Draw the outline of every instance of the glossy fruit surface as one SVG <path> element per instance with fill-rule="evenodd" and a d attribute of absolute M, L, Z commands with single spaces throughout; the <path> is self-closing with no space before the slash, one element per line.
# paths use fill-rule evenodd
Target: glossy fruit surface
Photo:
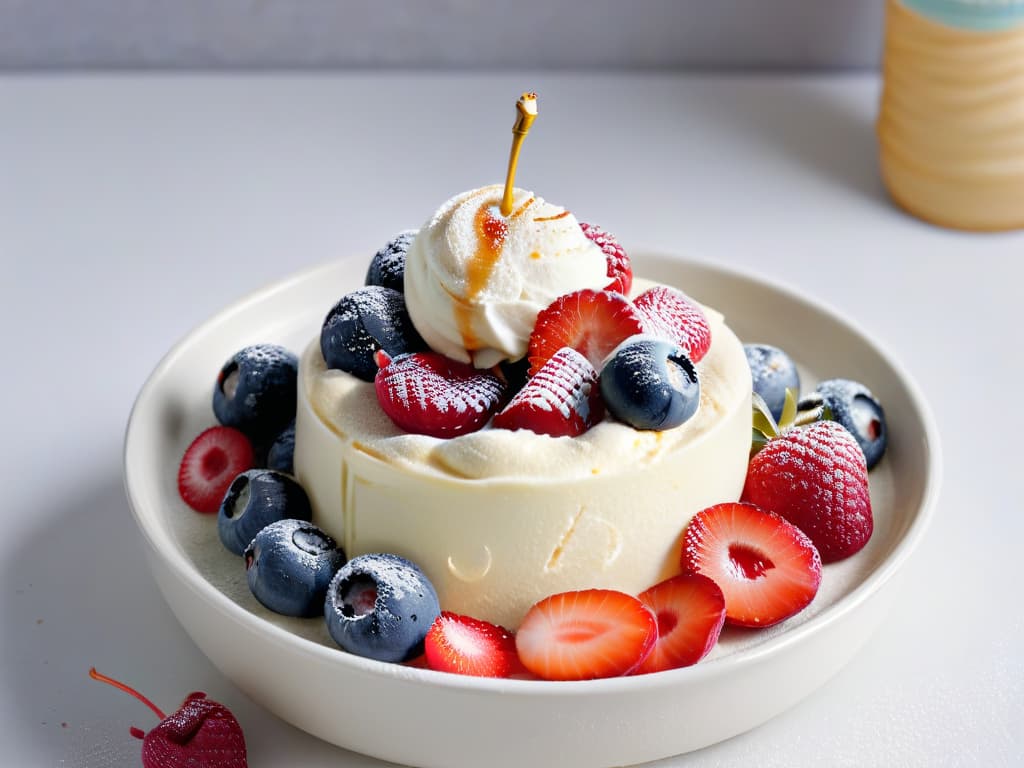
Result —
<path fill-rule="evenodd" d="M 691 521 L 684 534 L 681 563 L 684 572 L 704 575 L 716 583 L 724 594 L 727 623 L 748 627 L 764 627 L 776 624 L 804 609 L 815 596 L 821 581 L 821 559 L 809 538 L 798 528 L 777 515 L 745 503 L 723 503 L 701 511 Z"/>
<path fill-rule="evenodd" d="M 243 553 L 247 580 L 251 592 L 265 607 L 279 614 L 298 617 L 310 617 L 322 614 L 328 585 L 335 574 L 345 562 L 345 554 L 331 537 L 310 522 L 298 520 L 279 520 L 261 529 Z"/>
<path fill-rule="evenodd" d="M 787 389 L 793 390 L 794 396 L 799 397 L 800 381 L 798 370 L 792 359 L 780 348 L 765 344 L 745 344 L 744 349 L 751 372 L 753 391 L 763 398 L 776 422 L 781 418 Z"/>
<path fill-rule="evenodd" d="M 830 379 L 819 383 L 809 399 L 816 403 L 820 398 L 821 404 L 828 408 L 833 419 L 843 425 L 856 439 L 864 454 L 868 470 L 872 469 L 882 457 L 887 447 L 888 431 L 885 415 L 880 403 L 866 386 L 858 382 L 846 379 Z"/>
<path fill-rule="evenodd" d="M 612 677 L 628 674 L 641 664 L 655 646 L 658 633 L 656 617 L 636 598 L 618 591 L 599 589 L 591 589 L 556 594 L 542 600 L 533 606 L 524 618 L 516 634 L 516 645 L 520 660 L 527 669 L 542 678 L 550 680 L 579 680 Z"/>
<path fill-rule="evenodd" d="M 180 498 L 194 510 L 206 514 L 216 513 L 231 482 L 239 474 L 254 466 L 254 451 L 251 443 L 245 435 L 234 428 L 220 426 L 209 428 L 196 437 L 186 450 L 180 463 L 177 481 Z"/>
<path fill-rule="evenodd" d="M 268 451 L 266 468 L 290 474 L 294 474 L 294 467 L 293 462 L 295 442 L 295 424 L 294 419 L 273 441 Z"/>
<path fill-rule="evenodd" d="M 639 311 L 624 295 L 612 292 L 583 289 L 560 297 L 538 314 L 529 342 L 530 374 L 535 375 L 548 360 L 564 347 L 570 347 L 585 356 L 598 371 L 608 353 L 628 337 L 642 332 L 642 323 Z"/>
<path fill-rule="evenodd" d="M 352 559 L 337 573 L 328 590 L 325 609 L 328 630 L 333 639 L 345 650 L 351 653 L 383 661 L 396 662 L 406 661 L 422 654 L 427 633 L 441 612 L 435 589 L 420 568 L 410 561 L 393 554 L 365 554 Z"/>
<path fill-rule="evenodd" d="M 506 677 L 519 668 L 514 635 L 507 629 L 485 621 L 449 612 L 442 612 L 430 628 L 425 639 L 425 655 L 427 664 L 431 669 L 459 674 L 484 677 Z"/>
<path fill-rule="evenodd" d="M 351 292 L 340 299 L 326 316 L 321 330 L 320 343 L 321 351 L 328 368 L 346 371 L 365 381 L 373 381 L 377 371 L 374 355 L 378 350 L 383 350 L 391 357 L 423 349 L 427 347 L 410 320 L 403 295 L 394 289 L 378 286 L 368 286 Z"/>
<path fill-rule="evenodd" d="M 218 374 L 214 389 L 212 403 L 214 413 L 221 424 L 238 429 L 256 441 L 272 438 L 295 418 L 298 361 L 295 355 L 281 346 L 270 344 L 258 344 L 242 348 L 226 362 Z"/>
<path fill-rule="evenodd" d="M 715 582 L 702 574 L 678 574 L 642 592 L 637 598 L 657 617 L 658 637 L 654 650 L 632 674 L 645 674 L 692 665 L 708 654 L 719 638 L 726 616 L 725 598 L 721 589 Z"/>
<path fill-rule="evenodd" d="M 308 521 L 312 520 L 312 511 L 309 500 L 302 486 L 290 475 L 272 470 L 262 469 L 251 469 L 237 475 L 231 483 L 218 510 L 218 535 L 224 547 L 234 554 L 241 556 L 258 533 L 269 524 L 280 520 L 289 519 Z"/>
<path fill-rule="evenodd" d="M 700 402 L 700 386 L 695 367 L 681 347 L 666 341 L 638 335 L 626 340 L 612 352 L 600 375 L 600 391 L 606 407 L 615 418 L 637 429 L 648 430 L 664 430 L 680 426 L 695 414 Z"/>

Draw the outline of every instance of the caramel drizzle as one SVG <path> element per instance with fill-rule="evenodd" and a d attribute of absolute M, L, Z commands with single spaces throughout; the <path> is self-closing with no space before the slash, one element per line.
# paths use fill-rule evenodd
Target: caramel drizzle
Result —
<path fill-rule="evenodd" d="M 538 217 L 533 219 L 534 222 L 546 222 L 561 219 L 571 214 L 569 210 L 565 210 L 558 214 L 552 216 L 546 217 Z"/>

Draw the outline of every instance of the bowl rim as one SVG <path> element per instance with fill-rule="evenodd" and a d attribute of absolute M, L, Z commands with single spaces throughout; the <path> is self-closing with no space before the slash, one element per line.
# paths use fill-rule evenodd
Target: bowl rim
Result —
<path fill-rule="evenodd" d="M 918 546 L 932 520 L 941 485 L 943 465 L 938 429 L 925 398 L 913 378 L 880 343 L 866 334 L 854 321 L 830 305 L 798 293 L 795 289 L 755 270 L 742 270 L 712 261 L 658 250 L 637 248 L 632 261 L 668 269 L 677 268 L 702 270 L 728 279 L 763 285 L 782 295 L 788 301 L 814 310 L 839 324 L 892 369 L 904 388 L 923 427 L 924 477 L 921 500 L 908 525 L 890 551 L 860 583 L 819 614 L 752 647 L 691 666 L 647 675 L 576 681 L 554 681 L 472 677 L 368 659 L 301 637 L 247 610 L 211 584 L 177 546 L 165 547 L 144 509 L 133 466 L 138 459 L 133 447 L 140 438 L 141 424 L 163 378 L 188 347 L 216 325 L 275 294 L 284 293 L 322 273 L 329 273 L 357 257 L 342 258 L 309 267 L 253 290 L 202 321 L 179 338 L 147 377 L 133 404 L 125 430 L 123 454 L 123 483 L 132 514 L 151 551 L 199 598 L 253 632 L 266 634 L 273 642 L 290 646 L 293 651 L 330 663 L 340 664 L 362 673 L 467 692 L 524 695 L 565 696 L 614 694 L 700 683 L 730 670 L 738 671 L 779 654 L 849 614 L 890 581 Z"/>

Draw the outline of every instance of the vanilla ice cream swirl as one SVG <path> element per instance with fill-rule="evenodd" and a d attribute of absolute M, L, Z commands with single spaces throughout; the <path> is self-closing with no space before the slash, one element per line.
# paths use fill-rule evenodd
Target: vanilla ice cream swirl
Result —
<path fill-rule="evenodd" d="M 559 296 L 584 288 L 600 289 L 609 283 L 606 258 L 600 248 L 585 236 L 575 217 L 568 211 L 520 189 L 514 189 L 512 214 L 504 216 L 499 212 L 503 188 L 496 185 L 465 192 L 447 201 L 421 229 L 407 253 L 404 279 L 407 308 L 414 325 L 432 349 L 451 358 L 485 368 L 525 356 L 538 313 Z"/>

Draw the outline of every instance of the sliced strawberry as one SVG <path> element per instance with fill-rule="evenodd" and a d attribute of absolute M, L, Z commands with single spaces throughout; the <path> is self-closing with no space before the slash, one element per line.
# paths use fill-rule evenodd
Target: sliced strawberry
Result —
<path fill-rule="evenodd" d="M 627 674 L 641 664 L 653 648 L 657 638 L 657 622 L 653 614 L 635 597 L 613 590 L 591 589 L 553 595 L 540 601 L 529 610 L 516 635 L 516 645 L 520 660 L 527 669 L 542 678 L 552 680 L 577 680 L 612 677 Z"/>
<path fill-rule="evenodd" d="M 598 226 L 580 222 L 580 226 L 585 236 L 601 248 L 606 257 L 607 263 L 607 274 L 611 281 L 604 289 L 628 295 L 632 285 L 633 275 L 630 259 L 615 237 Z"/>
<path fill-rule="evenodd" d="M 650 673 L 692 665 L 708 654 L 718 640 L 726 615 L 725 599 L 722 591 L 714 581 L 700 574 L 680 574 L 659 583 L 639 595 L 640 601 L 655 614 L 658 624 L 658 639 L 655 648 L 643 663 L 635 670 L 634 674 Z"/>
<path fill-rule="evenodd" d="M 686 351 L 694 363 L 698 362 L 704 357 L 711 345 L 711 331 L 706 315 L 698 305 L 678 290 L 665 286 L 654 286 L 635 298 L 634 303 L 641 314 L 645 333 L 677 343 Z"/>
<path fill-rule="evenodd" d="M 437 617 L 426 635 L 425 644 L 425 656 L 429 668 L 440 671 L 483 677 L 506 677 L 520 669 L 514 635 L 504 628 L 484 621 L 445 611 Z"/>
<path fill-rule="evenodd" d="M 504 399 L 506 385 L 494 375 L 433 352 L 421 352 L 399 355 L 393 358 L 379 352 L 376 359 L 380 366 L 375 378 L 375 388 L 380 406 L 397 426 L 408 432 L 449 438 L 475 431 L 482 427 L 500 407 Z"/>
<path fill-rule="evenodd" d="M 805 534 L 778 515 L 745 503 L 723 503 L 703 510 L 692 519 L 684 535 L 681 562 L 684 572 L 704 574 L 717 583 L 725 596 L 727 623 L 749 627 L 771 626 L 797 613 L 809 604 L 817 592 L 821 578 L 821 562 L 818 552 Z"/>
<path fill-rule="evenodd" d="M 802 530 L 818 549 L 824 562 L 833 562 L 854 554 L 866 544 L 874 530 L 867 469 L 864 455 L 853 435 L 838 422 L 821 421 L 804 428 L 791 428 L 770 440 L 750 461 L 742 499 L 781 516 Z"/>
<path fill-rule="evenodd" d="M 625 338 L 643 332 L 642 317 L 638 309 L 620 293 L 583 289 L 560 297 L 539 313 L 529 343 L 530 374 L 535 375 L 552 356 L 564 347 L 569 347 L 581 353 L 595 368 L 599 368 L 605 357 Z"/>
<path fill-rule="evenodd" d="M 505 408 L 494 417 L 492 426 L 501 429 L 527 429 L 539 434 L 554 436 L 576 436 L 583 433 L 603 418 L 604 406 L 599 389 L 597 371 L 587 359 L 573 349 L 566 347 L 558 351 L 525 385 L 513 398 Z"/>
<path fill-rule="evenodd" d="M 248 438 L 241 432 L 231 427 L 218 426 L 207 429 L 196 438 L 185 451 L 178 471 L 178 489 L 181 497 L 194 511 L 210 514 L 217 512 L 227 490 L 237 475 L 254 467 L 255 461 L 253 448 Z"/>

